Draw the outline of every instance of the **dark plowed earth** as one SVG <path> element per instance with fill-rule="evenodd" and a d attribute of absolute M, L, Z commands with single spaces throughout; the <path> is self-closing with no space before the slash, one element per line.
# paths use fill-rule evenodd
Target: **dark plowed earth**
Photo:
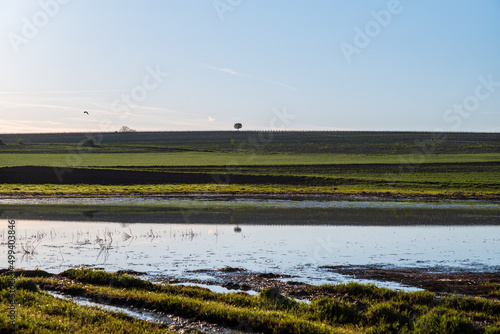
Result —
<path fill-rule="evenodd" d="M 300 185 L 324 185 L 333 184 L 333 182 L 323 178 L 307 177 L 279 176 L 254 175 L 221 174 L 199 173 L 182 173 L 160 172 L 136 171 L 97 169 L 69 168 L 65 169 L 59 168 L 27 166 L 28 167 L 10 167 L 0 168 L 0 183 L 15 184 L 89 184 L 112 185 L 157 184 L 277 184 Z"/>
<path fill-rule="evenodd" d="M 478 296 L 486 298 L 498 298 L 498 293 L 491 294 L 495 290 L 489 284 L 500 284 L 500 274 L 497 272 L 490 273 L 470 272 L 454 272 L 450 273 L 442 272 L 432 272 L 425 269 L 385 269 L 367 266 L 358 268 L 347 266 L 324 266 L 323 269 L 328 270 L 359 279 L 372 279 L 382 281 L 389 281 L 396 282 L 425 289 L 432 292 L 439 293 L 451 293 Z"/>

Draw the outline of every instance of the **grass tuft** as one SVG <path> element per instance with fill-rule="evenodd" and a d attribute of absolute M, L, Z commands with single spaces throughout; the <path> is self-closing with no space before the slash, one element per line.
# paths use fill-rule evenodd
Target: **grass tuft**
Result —
<path fill-rule="evenodd" d="M 438 296 L 428 292 L 408 292 L 396 291 L 367 284 L 352 283 L 335 285 L 325 285 L 314 288 L 323 296 L 315 299 L 309 304 L 295 301 L 283 295 L 276 289 L 265 289 L 257 296 L 251 296 L 245 293 L 216 293 L 204 288 L 178 285 L 154 284 L 127 274 L 106 272 L 87 269 L 71 269 L 58 276 L 46 277 L 17 277 L 16 282 L 19 313 L 16 323 L 16 330 L 26 332 L 47 332 L 51 333 L 89 331 L 99 331 L 112 333 L 153 332 L 161 330 L 161 326 L 104 311 L 78 306 L 67 301 L 58 300 L 45 294 L 42 290 L 56 290 L 77 296 L 83 295 L 98 303 L 139 307 L 150 311 L 177 315 L 195 320 L 202 320 L 245 331 L 272 333 L 393 333 L 498 333 L 500 329 L 500 302 L 492 300 L 459 296 Z M 3 275 L 0 279 L 0 308 L 7 310 L 10 278 Z M 5 314 L 0 316 L 0 332 L 11 330 Z M 107 322 L 112 315 L 113 331 Z"/>

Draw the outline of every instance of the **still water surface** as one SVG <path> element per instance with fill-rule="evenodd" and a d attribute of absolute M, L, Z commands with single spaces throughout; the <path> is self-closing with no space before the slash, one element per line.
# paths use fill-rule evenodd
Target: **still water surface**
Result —
<path fill-rule="evenodd" d="M 355 266 L 374 265 L 384 267 L 427 268 L 435 270 L 453 270 L 498 271 L 500 267 L 500 205 L 494 204 L 384 202 L 322 201 L 215 201 L 155 202 L 153 206 L 135 205 L 132 211 L 130 203 L 110 202 L 119 209 L 109 209 L 110 201 L 104 201 L 93 199 L 72 208 L 66 203 L 56 203 L 46 206 L 23 202 L 0 203 L 0 219 L 16 219 L 17 245 L 17 267 L 27 269 L 37 268 L 56 273 L 78 266 L 88 266 L 113 271 L 126 269 L 146 272 L 152 276 L 204 279 L 212 279 L 202 272 L 192 271 L 227 267 L 242 267 L 254 272 L 269 272 L 294 275 L 296 280 L 315 284 L 344 281 L 346 277 L 324 270 L 321 266 L 351 265 Z M 5 245 L 7 223 L 0 230 L 0 241 Z M 1 258 L 7 258 L 7 247 L 0 247 Z"/>

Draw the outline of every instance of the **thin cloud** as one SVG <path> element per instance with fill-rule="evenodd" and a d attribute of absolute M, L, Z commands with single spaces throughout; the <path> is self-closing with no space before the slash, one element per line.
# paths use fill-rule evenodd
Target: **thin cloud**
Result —
<path fill-rule="evenodd" d="M 0 132 L 5 133 L 38 132 L 57 131 L 61 131 L 61 127 L 62 123 L 53 121 L 37 121 L 15 120 L 10 120 L 0 119 Z M 68 130 L 65 126 L 65 130 Z"/>
<path fill-rule="evenodd" d="M 65 94 L 70 93 L 68 94 L 77 93 L 99 93 L 120 92 L 125 92 L 128 90 L 70 90 L 66 91 L 30 91 L 32 92 L 26 91 L 4 91 L 0 92 L 0 94 L 48 94 L 52 93 L 57 94 Z"/>
<path fill-rule="evenodd" d="M 21 120 L 10 120 L 0 119 L 0 124 L 6 124 L 20 126 L 24 126 L 27 124 L 39 124 L 41 123 L 53 125 L 58 125 L 62 124 L 61 122 L 51 121 L 45 120 L 47 121 L 43 121 L 37 120 L 39 121 Z"/>
<path fill-rule="evenodd" d="M 217 71 L 223 72 L 226 73 L 237 76 L 250 77 L 249 75 L 243 74 L 234 70 L 228 68 L 224 68 L 216 67 L 211 65 L 205 64 L 196 64 L 199 66 Z"/>
<path fill-rule="evenodd" d="M 15 108 L 22 108 L 31 107 L 40 108 L 61 109 L 66 109 L 75 110 L 75 108 L 66 106 L 56 105 L 45 104 L 29 103 L 12 102 L 8 101 L 0 101 L 0 104 L 2 104 L 5 106 Z"/>
<path fill-rule="evenodd" d="M 252 78 L 252 76 L 238 72 L 234 70 L 227 68 L 223 68 L 210 65 L 206 64 L 196 64 L 199 66 L 217 71 L 227 73 L 232 75 L 237 76 Z M 257 78 L 255 79 L 261 80 L 268 83 L 286 88 L 294 91 L 298 91 L 298 89 L 290 85 L 281 82 L 265 79 Z"/>

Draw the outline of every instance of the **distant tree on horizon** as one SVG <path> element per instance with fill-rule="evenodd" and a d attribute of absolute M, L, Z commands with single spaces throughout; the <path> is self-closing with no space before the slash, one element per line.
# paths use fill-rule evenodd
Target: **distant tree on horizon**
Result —
<path fill-rule="evenodd" d="M 127 126 L 122 126 L 119 131 L 120 132 L 138 132 L 134 129 L 132 129 Z"/>
<path fill-rule="evenodd" d="M 235 123 L 234 126 L 235 129 L 240 130 L 242 128 L 242 124 L 240 123 Z"/>
<path fill-rule="evenodd" d="M 6 145 L 6 143 L 2 140 L 4 139 L 0 138 L 0 145 Z"/>

